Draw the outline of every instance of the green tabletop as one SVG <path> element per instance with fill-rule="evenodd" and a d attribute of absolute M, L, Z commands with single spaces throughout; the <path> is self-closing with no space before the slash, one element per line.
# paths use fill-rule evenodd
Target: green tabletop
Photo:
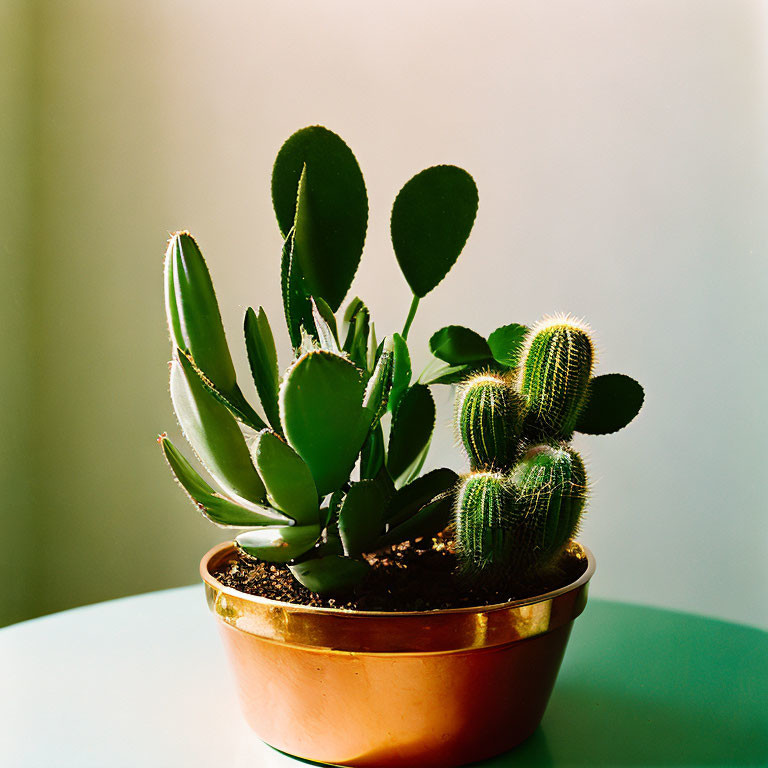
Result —
<path fill-rule="evenodd" d="M 239 713 L 231 674 L 201 587 L 188 587 L 99 604 L 0 629 L 0 765 L 16 768 L 202 768 L 214 765 L 229 768 L 291 768 L 303 763 L 267 747 L 250 731 Z M 481 764 L 487 768 L 526 766 L 768 766 L 768 634 L 757 629 L 675 612 L 590 599 L 585 612 L 576 622 L 556 688 L 541 727 L 528 742 L 512 752 Z"/>
<path fill-rule="evenodd" d="M 516 766 L 768 766 L 768 634 L 758 629 L 676 612 L 591 599 L 584 616 L 576 621 L 561 673 L 541 727 L 530 740 L 513 752 L 482 764 L 487 767 Z"/>

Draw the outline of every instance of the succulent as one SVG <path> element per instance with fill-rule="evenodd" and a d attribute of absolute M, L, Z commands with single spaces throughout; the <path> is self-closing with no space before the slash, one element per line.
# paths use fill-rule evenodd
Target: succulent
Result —
<path fill-rule="evenodd" d="M 495 330 L 487 340 L 470 329 L 450 325 L 431 337 L 433 355 L 451 368 L 433 372 L 433 381 L 451 382 L 470 372 L 457 391 L 456 427 L 473 471 L 458 481 L 454 517 L 458 551 L 465 574 L 479 581 L 501 583 L 532 577 L 555 563 L 576 532 L 587 500 L 588 481 L 582 459 L 568 444 L 575 431 L 600 435 L 623 428 L 638 414 L 643 401 L 643 389 L 630 377 L 615 373 L 592 378 L 594 347 L 588 326 L 568 316 L 548 318 L 528 329 L 515 323 Z"/>
<path fill-rule="evenodd" d="M 357 297 L 341 309 L 360 262 L 367 229 L 368 203 L 364 180 L 352 151 L 338 135 L 316 125 L 294 133 L 279 150 L 272 174 L 272 197 L 281 237 L 281 294 L 293 361 L 281 376 L 274 334 L 263 308 L 246 310 L 243 330 L 247 355 L 261 411 L 250 405 L 238 384 L 211 278 L 199 246 L 187 231 L 172 235 L 165 258 L 165 301 L 172 347 L 171 396 L 181 430 L 213 482 L 209 484 L 163 433 L 158 441 L 177 480 L 198 509 L 216 525 L 244 530 L 234 540 L 243 555 L 287 565 L 297 580 L 317 593 L 350 589 L 364 578 L 369 567 L 363 555 L 394 543 L 438 532 L 449 523 L 457 474 L 448 468 L 421 474 L 434 429 L 435 405 L 427 383 L 413 380 L 407 339 L 420 301 L 445 277 L 465 245 L 476 215 L 478 192 L 470 175 L 459 167 L 444 165 L 426 169 L 409 180 L 395 199 L 391 219 L 391 236 L 395 255 L 414 297 L 402 331 L 378 340 L 368 307 Z"/>

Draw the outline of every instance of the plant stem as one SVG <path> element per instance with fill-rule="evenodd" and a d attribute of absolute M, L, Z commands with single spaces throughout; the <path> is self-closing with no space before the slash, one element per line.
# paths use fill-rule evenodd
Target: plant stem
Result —
<path fill-rule="evenodd" d="M 405 341 L 407 340 L 409 331 L 419 305 L 420 298 L 414 295 L 404 327 L 401 335 Z"/>

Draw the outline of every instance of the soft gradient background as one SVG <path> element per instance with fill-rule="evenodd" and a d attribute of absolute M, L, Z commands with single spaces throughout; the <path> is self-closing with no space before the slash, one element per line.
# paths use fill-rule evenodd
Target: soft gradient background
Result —
<path fill-rule="evenodd" d="M 446 323 L 463 323 L 482 331 L 561 309 L 588 317 L 598 334 L 601 372 L 626 371 L 646 385 L 647 404 L 633 427 L 614 437 L 579 440 L 591 460 L 595 492 L 583 534 L 599 560 L 593 594 L 687 610 L 768 626 L 768 529 L 766 525 L 768 224 L 768 88 L 766 3 L 745 0 L 393 1 L 387 3 L 163 0 L 0 0 L 0 320 L 2 347 L 0 624 L 88 602 L 195 581 L 198 557 L 224 534 L 198 516 L 171 481 L 153 438 L 159 430 L 177 434 L 167 392 L 168 345 L 162 305 L 161 262 L 168 232 L 187 227 L 197 235 L 213 273 L 231 343 L 250 391 L 239 330 L 246 306 L 262 304 L 279 326 L 278 235 L 269 198 L 270 165 L 282 140 L 298 127 L 319 122 L 341 133 L 356 153 L 368 183 L 372 212 L 364 261 L 353 288 L 371 305 L 379 332 L 401 328 L 410 298 L 388 243 L 388 212 L 399 185 L 426 165 L 449 161 L 467 167 L 478 181 L 481 203 L 474 234 L 457 267 L 422 306 L 411 337 L 423 363 L 428 333 Z M 449 427 L 450 392 L 439 390 L 443 419 L 431 463 L 460 464 Z"/>

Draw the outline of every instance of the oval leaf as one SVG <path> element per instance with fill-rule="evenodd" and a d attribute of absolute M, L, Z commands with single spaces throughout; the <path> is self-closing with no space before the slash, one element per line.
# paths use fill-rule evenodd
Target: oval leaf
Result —
<path fill-rule="evenodd" d="M 291 520 L 277 511 L 251 504 L 244 506 L 228 499 L 215 491 L 199 474 L 166 436 L 162 434 L 158 439 L 163 451 L 164 456 L 177 480 L 198 509 L 212 522 L 223 527 L 252 527 L 261 525 L 292 524 Z"/>
<path fill-rule="evenodd" d="M 261 528 L 246 532 L 236 537 L 235 542 L 239 549 L 249 556 L 272 562 L 285 563 L 298 557 L 313 547 L 320 535 L 321 530 L 319 524 L 299 526 Z"/>
<path fill-rule="evenodd" d="M 364 180 L 354 154 L 338 135 L 321 126 L 311 126 L 294 133 L 282 146 L 275 161 L 272 177 L 272 199 L 279 226 L 284 238 L 296 223 L 296 253 L 309 293 L 323 298 L 334 312 L 338 309 L 350 286 L 361 257 L 367 229 L 368 203 Z"/>
<path fill-rule="evenodd" d="M 355 556 L 369 550 L 383 529 L 385 501 L 377 485 L 373 480 L 363 480 L 352 485 L 345 497 L 339 510 L 338 527 L 345 554 L 349 556 Z"/>
<path fill-rule="evenodd" d="M 275 434 L 266 430 L 259 433 L 251 447 L 251 453 L 266 488 L 267 498 L 273 506 L 285 513 L 300 524 L 317 523 L 319 516 L 319 500 L 314 481 L 308 467 L 295 451 Z"/>
<path fill-rule="evenodd" d="M 588 434 L 608 434 L 618 431 L 630 423 L 640 411 L 644 400 L 644 392 L 642 386 L 634 379 L 623 374 L 607 374 L 595 377 L 590 380 L 586 405 L 580 414 L 575 429 L 580 432 Z"/>
<path fill-rule="evenodd" d="M 347 591 L 363 580 L 371 568 L 366 561 L 355 560 L 339 555 L 331 555 L 324 557 L 307 559 L 300 563 L 288 566 L 292 573 L 299 582 L 311 591 L 318 593 L 331 593 Z"/>
<path fill-rule="evenodd" d="M 488 338 L 488 345 L 495 360 L 502 365 L 512 368 L 517 367 L 519 363 L 519 358 L 528 329 L 526 326 L 514 323 L 499 328 L 492 332 Z"/>
<path fill-rule="evenodd" d="M 459 365 L 487 360 L 493 355 L 487 341 L 481 335 L 470 329 L 462 326 L 454 325 L 442 328 L 430 337 L 429 346 L 434 356 L 452 365 Z"/>
<path fill-rule="evenodd" d="M 435 404 L 429 389 L 423 385 L 416 385 L 409 388 L 402 397 L 394 413 L 388 446 L 387 467 L 391 476 L 396 479 L 403 475 L 422 454 L 423 449 L 428 445 L 435 424 Z"/>
<path fill-rule="evenodd" d="M 332 492 L 347 480 L 370 426 L 371 414 L 362 407 L 364 387 L 360 372 L 348 359 L 323 350 L 315 350 L 305 354 L 296 361 L 286 376 L 280 391 L 281 420 L 289 443 L 309 467 L 320 496 Z"/>
<path fill-rule="evenodd" d="M 441 165 L 426 169 L 409 180 L 399 192 L 393 206 L 391 218 L 391 238 L 399 266 L 416 297 L 424 297 L 444 278 L 458 258 L 472 229 L 478 207 L 478 192 L 473 178 L 463 169 L 450 165 Z"/>
<path fill-rule="evenodd" d="M 230 497 L 258 503 L 265 501 L 266 495 L 264 486 L 252 463 L 245 440 L 240 428 L 228 409 L 205 387 L 193 365 L 183 354 L 178 353 L 171 365 L 170 388 L 174 409 L 185 436 L 203 465 Z"/>

